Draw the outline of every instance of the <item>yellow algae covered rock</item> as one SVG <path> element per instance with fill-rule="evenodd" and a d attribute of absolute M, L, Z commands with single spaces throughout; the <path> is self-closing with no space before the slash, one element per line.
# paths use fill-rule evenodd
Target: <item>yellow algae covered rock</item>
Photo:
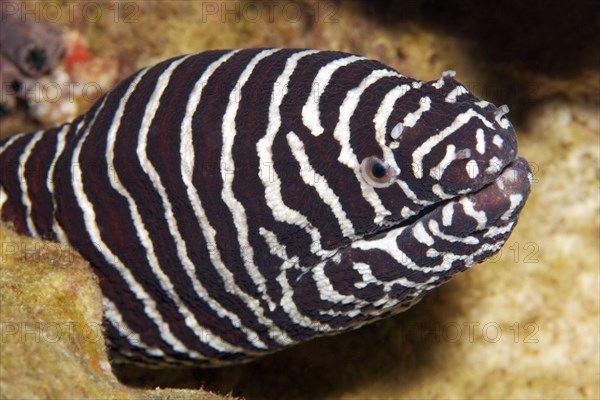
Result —
<path fill-rule="evenodd" d="M 0 399 L 68 399 L 79 398 L 124 399 L 223 399 L 223 397 L 197 390 L 162 390 L 150 391 L 128 388 L 120 384 L 112 373 L 103 338 L 101 294 L 96 277 L 90 267 L 74 250 L 67 246 L 17 235 L 4 224 L 0 229 Z"/>

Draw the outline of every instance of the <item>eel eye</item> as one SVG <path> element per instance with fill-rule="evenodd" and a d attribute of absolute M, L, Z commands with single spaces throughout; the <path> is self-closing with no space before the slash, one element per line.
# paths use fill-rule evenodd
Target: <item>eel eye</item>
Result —
<path fill-rule="evenodd" d="M 372 156 L 364 159 L 363 160 L 360 167 L 361 176 L 368 184 L 374 187 L 381 188 L 390 186 L 394 181 L 395 177 L 398 175 L 398 171 L 397 171 L 385 162 L 376 157 Z"/>

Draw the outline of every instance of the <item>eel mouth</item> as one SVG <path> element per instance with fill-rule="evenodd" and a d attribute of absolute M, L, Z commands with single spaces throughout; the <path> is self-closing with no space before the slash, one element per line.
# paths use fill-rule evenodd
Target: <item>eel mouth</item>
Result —
<path fill-rule="evenodd" d="M 430 217 L 434 213 L 439 211 L 449 204 L 463 204 L 463 208 L 467 202 L 470 209 L 472 205 L 473 212 L 467 213 L 472 217 L 478 218 L 478 231 L 495 224 L 504 225 L 517 218 L 520 211 L 530 193 L 533 180 L 533 176 L 527 161 L 521 157 L 516 157 L 513 161 L 506 165 L 496 178 L 478 190 L 435 203 L 423 209 L 418 213 L 411 217 L 398 223 L 364 236 L 363 239 L 368 240 L 383 234 L 387 234 L 393 231 L 400 231 Z"/>
<path fill-rule="evenodd" d="M 448 280 L 454 275 L 492 256 L 500 250 L 516 225 L 521 210 L 530 194 L 533 176 L 526 160 L 518 156 L 502 170 L 497 177 L 479 190 L 436 203 L 424 209 L 418 214 L 400 223 L 366 236 L 352 243 L 350 247 L 342 250 L 341 257 L 347 258 L 352 265 L 358 260 L 369 260 L 372 269 L 378 270 L 378 276 L 388 282 L 400 279 L 406 279 L 404 287 L 397 296 L 405 296 L 407 291 L 411 291 L 411 297 L 417 297 Z"/>

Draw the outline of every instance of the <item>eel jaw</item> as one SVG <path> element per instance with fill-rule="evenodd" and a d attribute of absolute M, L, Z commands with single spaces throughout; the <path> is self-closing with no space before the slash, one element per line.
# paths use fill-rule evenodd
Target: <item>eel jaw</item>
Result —
<path fill-rule="evenodd" d="M 478 191 L 454 198 L 434 208 L 407 225 L 400 226 L 354 242 L 350 248 L 368 251 L 374 250 L 386 253 L 396 262 L 382 262 L 377 268 L 386 271 L 382 276 L 388 277 L 388 281 L 403 277 L 393 271 L 398 265 L 403 274 L 419 276 L 428 275 L 429 279 L 419 279 L 420 283 L 433 281 L 443 283 L 459 272 L 490 257 L 500 249 L 514 228 L 521 210 L 530 192 L 533 176 L 526 160 L 518 157 L 506 167 L 496 179 Z"/>
<path fill-rule="evenodd" d="M 437 247 L 446 243 L 479 244 L 483 246 L 488 241 L 480 239 L 498 236 L 500 230 L 504 231 L 513 229 L 523 206 L 530 193 L 533 177 L 527 161 L 518 156 L 514 161 L 508 164 L 495 179 L 479 190 L 441 202 L 436 206 L 428 209 L 405 222 L 368 236 L 354 242 L 350 247 L 366 249 L 383 238 L 396 238 L 396 248 L 403 252 L 403 245 L 407 244 L 407 249 L 415 247 L 416 243 L 412 246 L 406 236 L 410 236 L 420 244 L 429 246 L 428 256 L 419 258 L 423 263 L 415 262 L 417 268 L 431 263 L 427 261 L 433 253 L 444 253 L 445 247 Z M 481 262 L 484 258 L 476 257 L 474 262 Z M 473 253 L 481 254 L 481 251 Z"/>
<path fill-rule="evenodd" d="M 532 174 L 525 159 L 517 158 L 493 181 L 478 191 L 454 198 L 436 207 L 413 221 L 361 239 L 342 249 L 334 256 L 311 268 L 310 272 L 301 275 L 295 283 L 293 297 L 299 313 L 314 321 L 319 321 L 330 327 L 319 329 L 319 335 L 357 328 L 367 323 L 402 311 L 410 307 L 429 291 L 450 279 L 454 275 L 491 256 L 500 250 L 514 228 L 521 210 L 531 190 Z"/>

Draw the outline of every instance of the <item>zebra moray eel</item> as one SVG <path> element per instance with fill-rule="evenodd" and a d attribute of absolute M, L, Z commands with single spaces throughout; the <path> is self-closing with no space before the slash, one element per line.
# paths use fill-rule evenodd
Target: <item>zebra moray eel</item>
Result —
<path fill-rule="evenodd" d="M 246 361 L 318 336 L 343 332 L 404 310 L 454 275 L 498 252 L 512 230 L 530 190 L 531 173 L 524 159 L 517 157 L 516 133 L 504 115 L 509 110 L 475 98 L 447 72 L 437 81 L 425 82 L 411 79 L 376 61 L 340 52 L 285 49 L 247 49 L 230 51 L 212 51 L 175 58 L 137 72 L 99 100 L 87 113 L 60 127 L 31 134 L 13 136 L 1 143 L 1 217 L 21 233 L 71 244 L 90 262 L 98 275 L 103 293 L 107 341 L 117 360 L 150 365 L 183 364 L 214 366 Z"/>

